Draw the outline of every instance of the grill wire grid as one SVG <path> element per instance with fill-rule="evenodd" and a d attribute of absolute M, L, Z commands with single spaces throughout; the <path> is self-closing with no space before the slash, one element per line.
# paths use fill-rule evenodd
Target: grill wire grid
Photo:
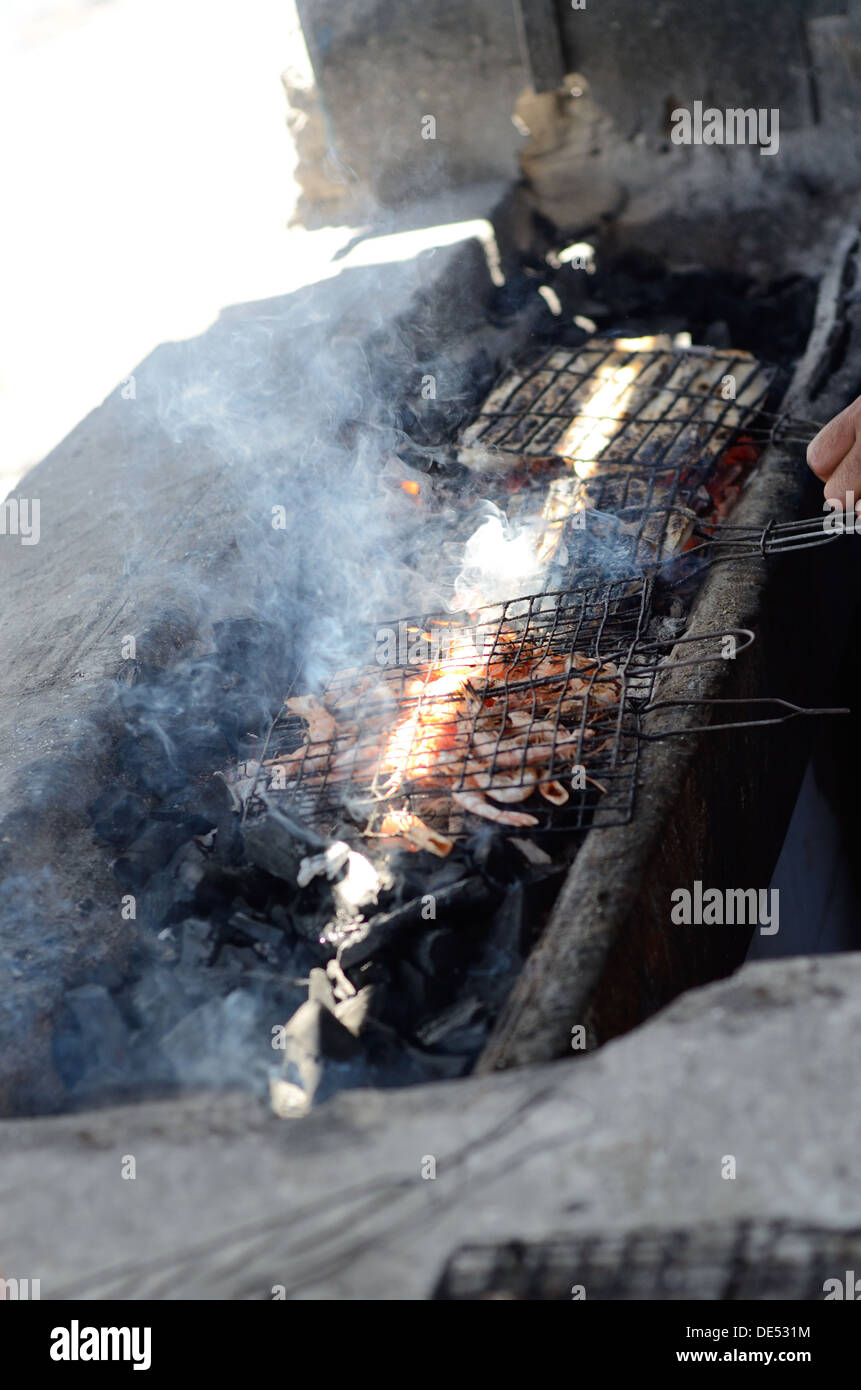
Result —
<path fill-rule="evenodd" d="M 592 342 L 583 350 L 549 349 L 495 392 L 459 439 L 458 461 L 512 457 L 508 478 L 526 512 L 548 482 L 561 485 L 544 521 L 560 543 L 552 548 L 545 591 L 460 615 L 436 614 L 398 620 L 399 652 L 397 664 L 369 663 L 334 674 L 319 696 L 336 721 L 333 735 L 316 739 L 301 716 L 282 709 L 268 736 L 260 789 L 305 821 L 330 834 L 347 817 L 366 833 L 378 833 L 388 811 L 411 811 L 431 827 L 453 836 L 465 833 L 463 808 L 450 797 L 477 791 L 501 811 L 522 812 L 534 818 L 535 829 L 571 831 L 625 824 L 633 817 L 642 715 L 651 700 L 659 659 L 647 636 L 655 576 L 665 563 L 673 520 L 693 506 L 720 458 L 742 435 L 754 439 L 778 370 L 746 357 L 687 349 L 623 351 L 618 344 Z M 498 806 L 492 795 L 533 784 L 527 800 Z M 541 788 L 561 783 L 568 795 L 561 806 L 542 797 Z M 431 655 L 402 659 L 405 645 L 424 642 Z M 725 400 L 720 387 L 727 376 L 734 379 L 734 394 Z M 462 647 L 468 633 L 474 658 L 464 660 Z"/>
<path fill-rule="evenodd" d="M 462 830 L 452 823 L 450 795 L 474 789 L 492 797 L 495 791 L 561 782 L 569 794 L 564 805 L 550 804 L 537 789 L 525 802 L 502 809 L 527 812 L 541 829 L 571 830 L 626 823 L 632 814 L 639 745 L 638 716 L 651 697 L 657 665 L 653 646 L 643 640 L 650 610 L 651 582 L 639 578 L 578 590 L 543 593 L 488 607 L 471 615 L 430 615 L 393 624 L 408 644 L 425 643 L 436 659 L 384 666 L 373 663 L 336 674 L 319 696 L 337 721 L 334 736 L 307 741 L 304 718 L 285 709 L 271 731 L 264 768 L 266 789 L 285 808 L 315 825 L 335 824 L 346 813 L 367 832 L 376 832 L 387 810 L 409 810 L 446 834 Z M 469 782 L 480 763 L 480 787 Z"/>
<path fill-rule="evenodd" d="M 757 423 L 773 390 L 779 369 L 737 354 L 700 352 L 694 349 L 624 351 L 595 339 L 585 350 L 549 349 L 491 394 L 480 413 L 462 434 L 459 459 L 468 465 L 471 458 L 521 458 L 527 466 L 555 459 L 562 476 L 550 485 L 558 489 L 554 518 L 565 534 L 561 563 L 551 569 L 548 586 L 560 588 L 627 574 L 655 572 L 677 544 L 685 513 L 703 505 L 703 490 L 719 458 L 744 435 L 759 445 L 766 437 Z M 733 379 L 733 395 L 725 399 L 721 391 L 726 380 Z M 524 506 L 528 512 L 530 488 L 526 484 Z M 582 530 L 570 524 L 581 513 Z M 546 468 L 535 470 L 543 482 Z M 768 426 L 767 438 L 779 427 Z"/>

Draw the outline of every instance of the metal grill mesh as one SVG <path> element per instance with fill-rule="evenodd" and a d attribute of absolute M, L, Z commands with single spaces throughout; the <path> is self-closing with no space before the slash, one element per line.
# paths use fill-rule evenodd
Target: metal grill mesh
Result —
<path fill-rule="evenodd" d="M 576 829 L 625 823 L 632 812 L 638 750 L 637 711 L 651 697 L 655 657 L 637 654 L 649 609 L 650 585 L 639 579 L 589 589 L 542 594 L 486 608 L 468 618 L 435 615 L 393 624 L 388 630 L 399 661 L 390 665 L 373 664 L 335 674 L 319 698 L 333 720 L 317 725 L 308 704 L 292 702 L 274 725 L 262 771 L 268 791 L 302 818 L 326 830 L 347 816 L 368 832 L 395 833 L 385 813 L 410 812 L 445 834 L 460 834 L 475 825 L 463 816 L 475 808 L 474 796 L 500 815 L 502 827 Z"/>
<path fill-rule="evenodd" d="M 529 368 L 508 375 L 489 396 L 479 414 L 461 435 L 458 457 L 463 464 L 495 463 L 515 501 L 506 503 L 510 515 L 527 514 L 536 506 L 536 492 L 526 482 L 530 465 L 542 460 L 539 509 L 548 526 L 548 552 L 555 561 L 548 582 L 556 586 L 582 581 L 582 577 L 645 571 L 684 546 L 691 525 L 683 510 L 710 504 L 704 489 L 719 459 L 755 421 L 772 387 L 776 371 L 743 354 L 706 349 L 630 350 L 617 340 L 594 340 L 578 351 L 555 349 L 543 353 Z"/>
<path fill-rule="evenodd" d="M 775 371 L 744 354 L 714 350 L 650 348 L 620 340 L 592 340 L 579 350 L 550 349 L 497 385 L 455 446 L 461 486 L 474 493 L 502 495 L 509 519 L 538 521 L 543 592 L 456 618 L 443 614 L 401 620 L 388 627 L 394 646 L 368 665 L 336 673 L 318 698 L 291 699 L 270 732 L 259 778 L 269 794 L 327 834 L 348 819 L 368 833 L 393 834 L 404 816 L 420 816 L 424 825 L 451 836 L 476 828 L 475 814 L 509 829 L 578 829 L 627 823 L 632 814 L 637 772 L 639 713 L 651 697 L 656 658 L 643 639 L 650 608 L 652 575 L 688 543 L 698 515 L 715 500 L 702 490 L 743 430 L 750 430 L 772 387 Z"/>

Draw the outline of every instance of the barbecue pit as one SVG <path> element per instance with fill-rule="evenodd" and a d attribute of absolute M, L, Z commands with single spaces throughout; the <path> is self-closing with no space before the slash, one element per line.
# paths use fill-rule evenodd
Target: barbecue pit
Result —
<path fill-rule="evenodd" d="M 744 956 L 750 929 L 668 947 L 665 904 L 652 876 L 678 878 L 725 815 L 710 808 L 745 798 L 764 740 L 782 740 L 783 775 L 790 783 L 804 754 L 803 713 L 828 707 L 819 680 L 800 684 L 757 642 L 764 556 L 828 536 L 796 522 L 801 447 L 816 413 L 802 389 L 813 367 L 763 363 L 746 350 L 699 347 L 662 332 L 529 348 L 437 443 L 403 432 L 396 453 L 404 503 L 449 555 L 440 579 L 450 606 L 416 616 L 382 612 L 309 676 L 299 661 L 279 687 L 276 662 L 265 681 L 273 716 L 239 744 L 234 761 L 204 768 L 167 799 L 193 830 L 153 876 L 134 841 L 116 861 L 121 886 L 141 888 L 152 945 L 123 995 L 165 1079 L 187 1066 L 184 1016 L 204 1019 L 214 997 L 255 999 L 240 1028 L 258 1037 L 255 1061 L 243 1060 L 244 1078 L 269 1087 L 277 1113 L 295 1116 L 344 1086 L 397 1084 L 560 1054 L 576 1032 L 590 1047 L 639 1020 L 687 984 L 715 977 Z M 529 593 L 473 544 L 491 508 L 491 527 L 529 549 Z M 847 243 L 835 297 L 828 281 L 820 299 L 836 317 L 845 311 Z M 279 1077 L 258 1040 L 270 1030 L 285 1054 Z M 731 825 L 744 857 L 754 842 L 743 830 L 755 799 Z M 642 950 L 621 945 L 626 921 L 644 934 Z M 191 1001 L 170 982 L 190 976 L 199 981 Z M 111 807 L 101 803 L 96 830 L 111 822 Z M 137 685 L 128 706 L 150 705 Z"/>
<path fill-rule="evenodd" d="M 56 617 L 20 637 L 29 729 L 16 738 L 6 867 L 32 909 L 25 939 L 49 982 L 29 1013 L 30 1048 L 7 1049 L 4 1106 L 29 1110 L 194 1083 L 265 1085 L 273 1064 L 270 1034 L 312 1003 L 316 1029 L 337 1020 L 332 1086 L 400 1082 L 570 1054 L 572 1029 L 583 1027 L 590 1047 L 632 1027 L 681 991 L 730 971 L 743 959 L 750 933 L 667 934 L 667 900 L 679 882 L 767 883 L 793 801 L 812 725 L 800 713 L 834 706 L 829 674 L 840 646 L 840 611 L 816 607 L 852 543 L 820 548 L 814 493 L 804 493 L 803 442 L 857 391 L 857 227 L 851 142 L 834 140 L 847 113 L 839 24 L 801 5 L 811 44 L 760 6 L 753 21 L 736 6 L 727 25 L 688 20 L 673 70 L 695 96 L 701 58 L 737 85 L 720 104 L 752 101 L 744 37 L 751 23 L 767 24 L 781 109 L 781 157 L 669 148 L 667 112 L 689 98 L 682 89 L 644 107 L 641 56 L 667 40 L 627 7 L 611 72 L 597 18 L 582 13 L 521 26 L 534 92 L 518 102 L 524 70 L 495 11 L 487 32 L 496 97 L 530 134 L 506 131 L 506 157 L 520 148 L 524 182 L 495 192 L 481 233 L 418 269 L 418 292 L 387 314 L 407 276 L 396 265 L 356 267 L 290 302 L 232 314 L 197 346 L 168 346 L 139 378 L 135 411 L 120 397 L 82 431 L 114 431 L 104 456 L 149 461 L 186 480 L 177 514 L 130 487 L 130 463 L 119 464 L 102 491 L 135 516 L 108 516 L 99 534 L 158 538 L 144 566 L 118 546 L 116 575 L 85 628 L 102 644 L 96 664 L 73 648 L 67 577 L 58 578 Z M 478 170 L 500 171 L 490 117 L 418 146 L 401 80 L 415 94 L 416 44 L 372 97 L 350 16 L 323 2 L 304 18 L 333 148 L 385 205 L 409 189 L 461 183 L 468 207 Z M 350 763 L 364 736 L 316 756 L 305 718 L 284 704 L 370 681 L 365 734 L 421 727 L 439 661 L 380 663 L 377 633 L 405 624 L 408 645 L 437 630 L 471 634 L 480 701 L 446 722 L 462 761 L 444 787 L 429 785 L 438 767 L 394 785 L 391 766 Z M 555 724 L 528 798 L 500 801 L 531 786 L 533 733 L 510 727 L 505 701 L 535 724 Z M 436 31 L 454 71 L 477 71 L 448 9 Z M 505 826 L 450 800 L 466 792 L 539 823 Z M 523 671 L 480 675 L 502 645 L 529 649 Z M 444 855 L 415 847 L 410 816 L 428 824 Z M 385 127 L 412 141 L 410 170 L 380 135 Z M 541 652 L 587 665 L 536 677 Z M 17 594 L 29 593 L 32 558 L 15 552 Z M 368 118 L 348 150 L 350 92 Z M 384 36 L 394 46 L 416 19 L 409 6 Z M 588 739 L 601 684 L 607 737 Z M 270 535 L 269 516 L 286 495 L 286 533 Z M 376 1026 L 379 1057 L 364 1058 L 361 1031 Z M 69 662 L 67 686 L 53 678 L 50 650 Z M 53 512 L 90 534 L 69 499 Z M 509 590 L 511 553 L 532 561 Z M 138 634 L 138 657 L 117 656 L 128 632 Z M 487 566 L 487 542 L 501 539 L 503 564 Z"/>

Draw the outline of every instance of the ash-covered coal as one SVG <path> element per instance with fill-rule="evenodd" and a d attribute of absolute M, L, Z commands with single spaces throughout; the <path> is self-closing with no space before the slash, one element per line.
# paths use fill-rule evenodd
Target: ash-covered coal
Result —
<path fill-rule="evenodd" d="M 253 749 L 276 711 L 289 672 L 277 667 L 268 691 L 247 673 L 260 671 L 250 647 L 270 652 L 269 635 L 258 623 L 220 628 L 218 649 L 207 658 L 192 657 L 117 696 L 127 735 L 118 745 L 117 783 L 91 806 L 94 833 L 115 851 L 114 871 L 120 891 L 135 900 L 135 942 L 127 975 L 85 984 L 69 992 L 55 1035 L 56 1062 L 74 1102 L 188 1085 L 269 1087 L 278 1109 L 294 1114 L 339 1089 L 361 1085 L 388 1086 L 462 1075 L 470 1069 L 520 968 L 560 872 L 535 845 L 525 853 L 488 830 L 459 841 L 444 861 L 426 852 L 378 852 L 346 822 L 329 838 L 262 798 L 253 815 L 236 802 L 218 769 Z M 159 736 L 143 743 L 155 707 L 160 707 Z M 188 735 L 191 708 L 201 739 Z"/>

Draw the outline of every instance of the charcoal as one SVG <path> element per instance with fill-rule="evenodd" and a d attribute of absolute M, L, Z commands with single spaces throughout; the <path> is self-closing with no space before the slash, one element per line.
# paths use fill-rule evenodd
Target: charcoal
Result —
<path fill-rule="evenodd" d="M 206 872 L 206 859 L 194 841 L 189 841 L 181 846 L 167 864 L 153 875 L 148 882 L 145 909 L 146 920 L 155 924 L 169 924 L 179 922 L 196 911 L 198 890 Z"/>
<path fill-rule="evenodd" d="M 208 816 L 190 812 L 187 808 L 171 807 L 155 808 L 151 813 L 151 819 L 156 822 L 175 825 L 182 840 L 187 840 L 197 836 L 203 835 L 212 830 L 214 821 Z"/>
<path fill-rule="evenodd" d="M 291 924 L 296 936 L 312 949 L 317 958 L 324 961 L 330 957 L 337 942 L 344 933 L 340 930 L 330 938 L 326 924 L 328 914 L 318 909 L 310 911 L 294 910 L 291 915 Z"/>
<path fill-rule="evenodd" d="M 246 823 L 243 833 L 246 854 L 250 861 L 275 876 L 293 884 L 297 883 L 300 862 L 309 856 L 325 852 L 330 842 L 294 818 L 288 816 L 263 795 L 267 808 Z"/>
<path fill-rule="evenodd" d="M 260 969 L 260 957 L 256 951 L 250 947 L 240 947 L 231 943 L 222 945 L 218 951 L 217 960 L 217 968 L 232 974 L 246 973 Z"/>
<path fill-rule="evenodd" d="M 421 1049 L 391 1028 L 366 1014 L 361 1024 L 361 1050 L 350 1063 L 327 1063 L 327 1083 L 336 1076 L 337 1069 L 345 1079 L 339 1084 L 384 1086 L 418 1084 L 428 1080 L 440 1079 L 462 1074 L 469 1064 L 469 1059 L 456 1059 Z M 323 1088 L 317 1092 L 315 1100 L 322 1100 L 327 1092 Z M 376 1014 L 376 996 L 371 1005 Z"/>
<path fill-rule="evenodd" d="M 116 754 L 120 767 L 131 774 L 136 784 L 144 793 L 158 797 L 166 798 L 182 791 L 187 781 L 187 774 L 184 768 L 168 761 L 163 741 L 155 734 L 135 730 L 118 740 Z"/>
<path fill-rule="evenodd" d="M 388 950 L 403 933 L 422 924 L 423 897 L 416 897 L 392 912 L 377 914 L 358 931 L 351 935 L 338 950 L 338 960 L 343 970 L 348 971 L 370 960 L 379 952 Z M 437 917 L 455 917 L 484 905 L 489 895 L 489 890 L 480 878 L 474 877 L 461 880 L 444 888 L 435 895 Z"/>
<path fill-rule="evenodd" d="M 432 994 L 429 979 L 407 958 L 390 961 L 389 978 L 386 982 L 378 982 L 375 1000 L 375 1013 L 378 1018 L 401 1034 L 408 1034 L 412 1028 L 416 1019 L 424 1016 L 433 1007 Z"/>
<path fill-rule="evenodd" d="M 265 813 L 246 824 L 243 835 L 245 851 L 250 862 L 292 885 L 297 885 L 300 864 L 307 853 L 308 846 L 298 838 L 293 824 L 277 810 L 269 808 Z"/>
<path fill-rule="evenodd" d="M 415 1031 L 416 1040 L 425 1047 L 438 1049 L 449 1055 L 463 1056 L 477 1054 L 483 1045 L 488 1031 L 488 1020 L 486 1012 L 478 998 L 472 996 L 458 1001 L 435 1017 L 421 1024 Z"/>
<path fill-rule="evenodd" d="M 282 1027 L 285 1019 L 290 1019 L 306 1000 L 307 986 L 301 980 L 265 972 L 261 972 L 259 968 L 255 971 L 253 983 L 256 997 L 260 1005 L 263 1031 L 268 1040 L 269 1054 L 267 1059 L 271 1067 L 274 1054 L 272 1046 L 273 1029 Z"/>
<path fill-rule="evenodd" d="M 482 828 L 470 837 L 467 843 L 476 867 L 490 880 L 500 884 L 512 881 L 517 875 L 519 868 L 516 858 L 510 854 L 506 837 L 494 830 Z"/>
<path fill-rule="evenodd" d="M 531 839 L 521 839 L 513 836 L 509 841 L 509 845 L 515 848 L 521 855 L 526 863 L 533 865 L 552 864 L 551 856 Z"/>
<path fill-rule="evenodd" d="M 411 945 L 410 956 L 421 971 L 433 977 L 445 976 L 464 963 L 464 937 L 456 931 L 438 928 L 421 934 Z"/>
<path fill-rule="evenodd" d="M 274 925 L 275 925 L 285 932 L 292 931 L 293 927 L 292 922 L 292 918 L 282 904 L 270 901 L 267 905 L 267 915 Z"/>
<path fill-rule="evenodd" d="M 397 900 L 393 907 L 414 898 L 430 893 L 435 893 L 469 876 L 473 861 L 465 850 L 461 853 L 460 846 L 456 846 L 452 853 L 443 860 L 427 852 L 411 853 L 404 851 L 394 853 L 389 866 L 395 877 Z"/>
<path fill-rule="evenodd" d="M 221 825 L 228 817 L 233 818 L 233 798 L 223 775 L 213 775 L 200 784 L 198 791 L 199 802 L 202 812 L 208 815 L 216 825 Z"/>
<path fill-rule="evenodd" d="M 421 862 L 425 860 L 439 862 L 436 857 L 422 852 L 416 853 L 397 849 L 391 851 L 388 862 L 395 881 L 394 897 L 398 901 L 393 906 L 421 894 L 427 881 L 427 865 Z"/>
<path fill-rule="evenodd" d="M 232 912 L 243 911 L 260 911 L 269 899 L 268 883 L 261 872 L 249 867 L 228 868 L 215 864 L 201 856 L 204 867 L 204 873 L 197 890 L 196 905 L 199 915 L 207 915 L 224 922 Z"/>
<path fill-rule="evenodd" d="M 478 876 L 472 876 L 440 889 L 434 894 L 435 900 L 436 920 L 448 924 L 460 921 L 475 922 L 477 913 L 489 907 L 499 895 L 499 890 Z"/>
<path fill-rule="evenodd" d="M 388 984 L 391 978 L 392 961 L 388 960 L 371 960 L 361 965 L 355 973 L 357 990 L 369 984 L 375 984 L 382 987 Z"/>
<path fill-rule="evenodd" d="M 131 1010 L 141 1027 L 160 1035 L 171 1027 L 199 1001 L 189 992 L 186 980 L 174 970 L 156 967 L 147 972 L 132 990 L 129 997 Z"/>
<path fill-rule="evenodd" d="M 429 1081 L 454 1079 L 466 1075 L 471 1069 L 475 1056 L 475 1050 L 462 1055 L 454 1052 L 450 1053 L 441 1049 L 437 1051 L 428 1051 L 417 1045 L 404 1043 L 401 1050 L 404 1061 L 402 1067 L 407 1061 L 413 1072 L 415 1081 Z"/>
<path fill-rule="evenodd" d="M 524 884 L 524 908 L 521 944 L 524 955 L 530 950 L 542 932 L 548 915 L 556 901 L 567 871 L 563 866 L 555 866 L 539 872 Z"/>
<path fill-rule="evenodd" d="M 487 312 L 491 322 L 499 325 L 507 323 L 525 310 L 526 306 L 533 301 L 535 293 L 535 279 L 522 270 L 516 270 L 513 274 L 507 275 L 504 285 L 493 288 L 488 297 Z"/>
<path fill-rule="evenodd" d="M 182 824 L 150 821 L 145 831 L 128 848 L 125 854 L 113 862 L 113 872 L 121 889 L 134 893 L 144 887 L 156 872 L 166 866 L 183 843 L 189 839 Z"/>
<path fill-rule="evenodd" d="M 282 810 L 271 806 L 264 795 L 263 800 L 267 802 L 268 814 L 277 814 L 280 820 L 298 844 L 305 846 L 306 852 L 317 853 L 322 852 L 329 842 L 326 838 L 295 817 L 289 816 Z"/>
<path fill-rule="evenodd" d="M 441 863 L 438 859 L 434 858 L 429 870 L 421 879 L 418 891 L 419 897 L 428 894 L 438 895 L 445 890 L 464 880 L 467 875 L 465 864 L 449 857 Z"/>
<path fill-rule="evenodd" d="M 421 899 L 413 899 L 405 905 L 391 912 L 378 914 L 350 935 L 338 948 L 337 960 L 342 970 L 347 971 L 356 968 L 387 949 L 402 933 L 420 922 Z"/>
<path fill-rule="evenodd" d="M 181 924 L 181 948 L 180 963 L 184 969 L 197 969 L 206 968 L 211 962 L 214 952 L 214 944 L 212 938 L 212 928 L 210 922 L 197 918 L 190 918 Z"/>
<path fill-rule="evenodd" d="M 228 926 L 241 934 L 251 942 L 253 950 L 263 959 L 273 965 L 278 965 L 284 952 L 285 944 L 284 933 L 276 927 L 252 917 L 242 912 L 235 912 L 228 920 Z"/>
<path fill-rule="evenodd" d="M 255 1085 L 263 1090 L 266 1084 L 266 1072 L 271 1059 L 270 1035 L 261 1013 L 261 1002 L 252 990 L 237 987 L 222 997 L 211 998 L 183 1017 L 160 1041 L 160 1049 L 176 1074 L 184 1083 L 218 1087 Z"/>
<path fill-rule="evenodd" d="M 280 963 L 284 944 L 282 938 L 277 945 L 261 941 L 256 941 L 252 949 L 259 962 L 263 962 L 273 968 L 277 968 Z"/>
<path fill-rule="evenodd" d="M 103 985 L 87 984 L 68 991 L 53 1039 L 53 1052 L 58 1071 L 70 1090 L 81 1090 L 93 1085 L 109 1085 L 120 1081 L 126 1074 L 129 1062 L 129 1029 L 113 998 Z"/>
<path fill-rule="evenodd" d="M 93 821 L 94 832 L 100 839 L 120 850 L 132 843 L 143 830 L 147 820 L 147 808 L 143 799 L 131 793 L 111 789 L 101 794 L 87 809 Z"/>
<path fill-rule="evenodd" d="M 518 882 L 510 887 L 496 909 L 490 920 L 489 927 L 485 935 L 483 950 L 491 954 L 502 952 L 521 957 L 523 949 L 526 893 L 523 882 Z"/>

